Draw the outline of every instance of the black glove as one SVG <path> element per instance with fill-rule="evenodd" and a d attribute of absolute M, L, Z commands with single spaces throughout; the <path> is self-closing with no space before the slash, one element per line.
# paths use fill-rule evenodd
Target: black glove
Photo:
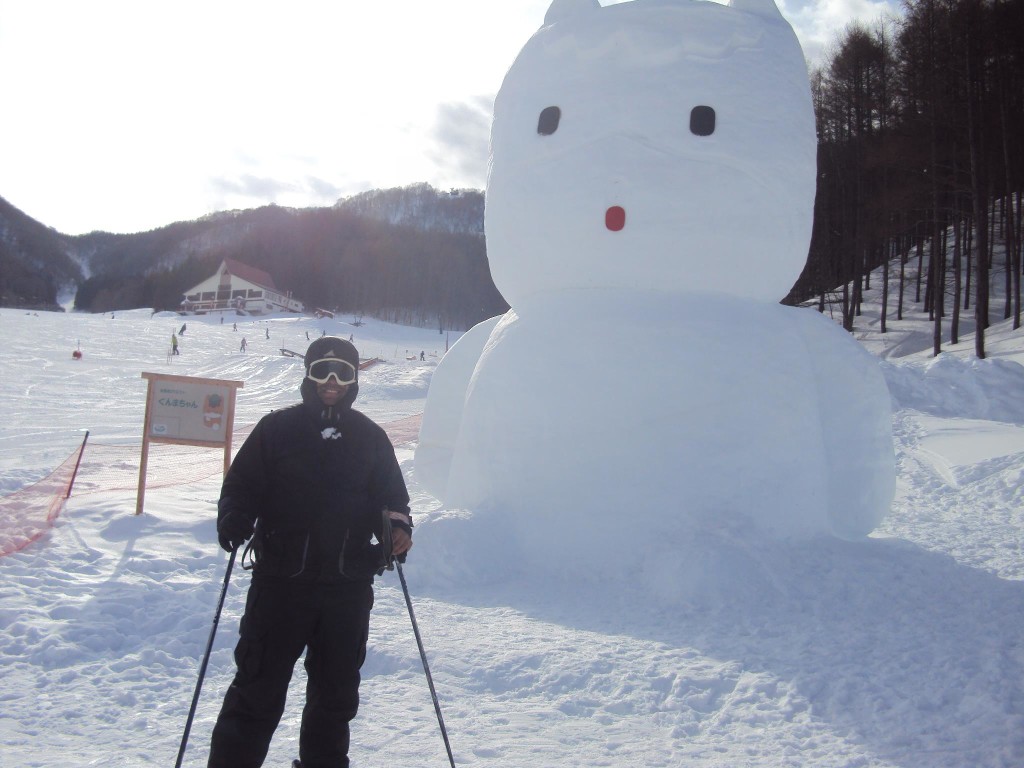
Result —
<path fill-rule="evenodd" d="M 238 549 L 254 533 L 254 522 L 250 520 L 243 514 L 235 510 L 228 513 L 218 519 L 217 529 L 219 545 L 226 551 L 232 552 Z"/>

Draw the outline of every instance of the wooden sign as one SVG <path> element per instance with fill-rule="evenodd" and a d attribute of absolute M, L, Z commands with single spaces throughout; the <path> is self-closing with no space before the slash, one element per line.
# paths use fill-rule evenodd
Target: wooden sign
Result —
<path fill-rule="evenodd" d="M 136 513 L 142 514 L 145 492 L 150 442 L 214 447 L 224 446 L 224 473 L 229 469 L 230 461 L 236 390 L 244 386 L 243 382 L 143 372 L 142 377 L 148 380 L 148 386 Z"/>

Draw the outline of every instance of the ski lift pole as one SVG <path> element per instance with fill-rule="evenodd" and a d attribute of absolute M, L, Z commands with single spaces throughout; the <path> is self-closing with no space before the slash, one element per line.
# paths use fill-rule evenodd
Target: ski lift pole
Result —
<path fill-rule="evenodd" d="M 406 581 L 401 564 L 396 557 L 393 561 L 396 567 L 401 583 L 412 626 L 427 680 L 434 707 L 451 768 L 456 768 L 445 725 L 443 719 L 438 699 L 419 630 Z"/>
<path fill-rule="evenodd" d="M 232 550 L 229 557 L 223 582 L 214 618 L 204 656 L 200 668 L 197 682 L 175 764 L 175 768 L 181 767 L 198 701 L 220 618 L 237 550 Z"/>

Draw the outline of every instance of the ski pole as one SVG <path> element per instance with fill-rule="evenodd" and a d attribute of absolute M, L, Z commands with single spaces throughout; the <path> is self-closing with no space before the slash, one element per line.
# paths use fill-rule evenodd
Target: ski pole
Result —
<path fill-rule="evenodd" d="M 199 698 L 205 674 L 209 660 L 226 594 L 227 589 L 237 550 L 232 550 L 229 557 L 217 606 L 206 649 L 200 668 L 198 678 L 177 757 L 175 768 L 180 768 L 186 748 L 189 735 Z"/>
<path fill-rule="evenodd" d="M 413 607 L 401 564 L 396 557 L 393 561 L 397 569 L 419 651 L 442 736 L 451 768 L 455 768 L 455 763 L 449 741 L 432 677 L 419 630 L 414 613 Z"/>

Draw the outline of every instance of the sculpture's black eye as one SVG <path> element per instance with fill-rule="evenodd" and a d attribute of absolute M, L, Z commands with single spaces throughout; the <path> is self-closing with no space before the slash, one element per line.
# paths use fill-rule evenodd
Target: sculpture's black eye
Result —
<path fill-rule="evenodd" d="M 551 135 L 557 130 L 560 119 L 560 109 L 556 106 L 549 106 L 542 110 L 539 117 L 537 128 L 538 135 Z"/>
<path fill-rule="evenodd" d="M 709 136 L 714 132 L 716 119 L 715 110 L 709 106 L 696 106 L 691 110 L 690 119 L 690 131 L 697 136 Z"/>

